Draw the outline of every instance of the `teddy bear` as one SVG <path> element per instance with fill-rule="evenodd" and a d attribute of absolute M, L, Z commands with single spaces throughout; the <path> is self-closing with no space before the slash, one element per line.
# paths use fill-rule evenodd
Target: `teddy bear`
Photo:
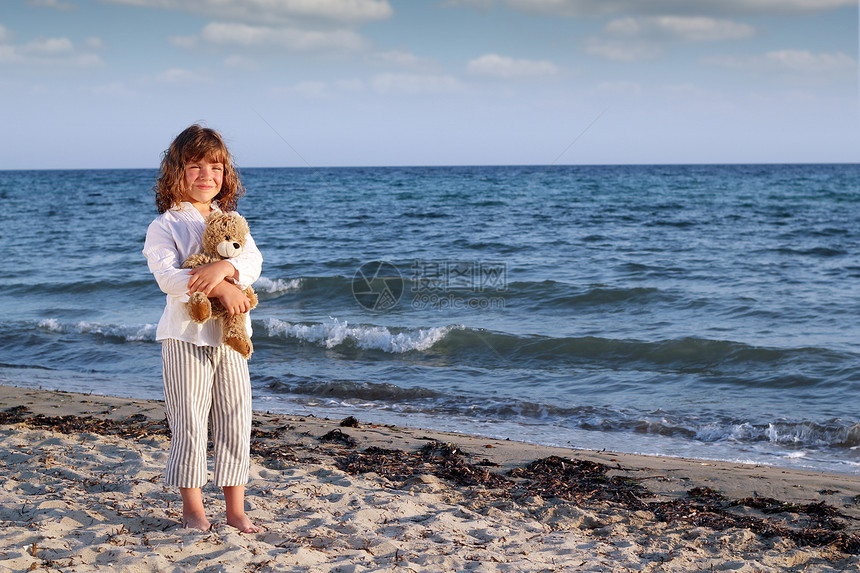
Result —
<path fill-rule="evenodd" d="M 193 268 L 209 263 L 238 256 L 242 253 L 249 234 L 249 228 L 245 219 L 236 213 L 225 213 L 216 210 L 205 219 L 206 225 L 202 236 L 204 252 L 189 256 L 183 264 L 183 268 Z M 202 324 L 211 318 L 222 318 L 223 342 L 241 354 L 244 358 L 249 359 L 253 351 L 253 346 L 246 329 L 246 313 L 230 316 L 218 298 L 208 298 L 199 291 L 191 294 L 186 306 L 192 321 Z M 257 306 L 258 300 L 254 290 L 249 286 L 242 291 L 249 298 L 252 310 Z"/>

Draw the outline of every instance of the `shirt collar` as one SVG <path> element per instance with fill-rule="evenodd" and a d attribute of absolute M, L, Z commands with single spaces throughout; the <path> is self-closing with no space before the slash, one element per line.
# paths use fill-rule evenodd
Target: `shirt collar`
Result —
<path fill-rule="evenodd" d="M 170 208 L 171 210 L 182 216 L 195 220 L 204 220 L 204 219 L 197 209 L 189 202 L 184 201 Z M 221 210 L 216 201 L 212 201 L 211 206 L 212 212 L 220 212 Z"/>

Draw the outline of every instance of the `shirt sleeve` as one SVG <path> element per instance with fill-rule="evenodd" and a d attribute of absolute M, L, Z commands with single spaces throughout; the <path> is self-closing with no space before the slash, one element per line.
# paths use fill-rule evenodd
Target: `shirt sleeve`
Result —
<path fill-rule="evenodd" d="M 239 288 L 245 288 L 253 284 L 261 276 L 263 258 L 252 237 L 249 232 L 242 254 L 237 257 L 227 259 L 236 269 L 239 273 L 238 284 Z"/>
<path fill-rule="evenodd" d="M 189 270 L 181 268 L 178 251 L 173 237 L 168 228 L 155 220 L 148 228 L 143 253 L 148 262 L 148 266 L 162 291 L 169 295 L 180 296 L 188 293 Z"/>

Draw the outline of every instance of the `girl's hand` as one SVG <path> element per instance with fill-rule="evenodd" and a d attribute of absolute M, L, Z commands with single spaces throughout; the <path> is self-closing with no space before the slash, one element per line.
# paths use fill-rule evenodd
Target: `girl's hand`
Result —
<path fill-rule="evenodd" d="M 211 295 L 213 290 L 218 285 L 226 278 L 235 278 L 238 273 L 234 266 L 227 261 L 223 260 L 205 264 L 190 270 L 190 278 L 188 284 L 188 293 L 199 292 L 204 293 L 207 297 Z"/>
<path fill-rule="evenodd" d="M 247 296 L 237 287 L 229 283 L 223 281 L 212 289 L 212 296 L 218 298 L 229 314 L 234 317 L 237 314 L 249 312 L 251 309 L 251 303 Z"/>

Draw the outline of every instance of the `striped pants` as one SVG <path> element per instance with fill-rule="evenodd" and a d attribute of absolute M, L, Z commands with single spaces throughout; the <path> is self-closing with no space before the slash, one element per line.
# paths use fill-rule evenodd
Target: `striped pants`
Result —
<path fill-rule="evenodd" d="M 247 361 L 238 353 L 225 345 L 219 347 L 199 346 L 186 342 L 169 339 L 162 342 L 163 375 L 166 411 L 171 434 L 170 448 L 165 475 L 166 485 L 188 488 L 202 487 L 207 481 L 207 426 L 211 419 L 214 450 L 214 481 L 219 487 L 245 485 L 249 478 L 251 418 L 251 393 Z"/>

